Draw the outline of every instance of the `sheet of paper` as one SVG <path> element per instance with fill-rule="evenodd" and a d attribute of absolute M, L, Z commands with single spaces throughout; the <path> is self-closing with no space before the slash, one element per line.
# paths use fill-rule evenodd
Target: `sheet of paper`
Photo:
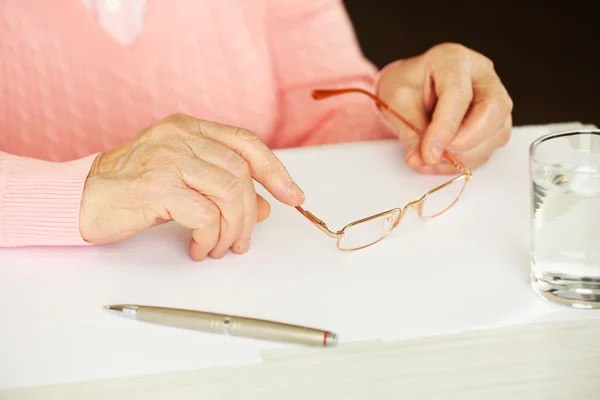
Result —
<path fill-rule="evenodd" d="M 104 400 L 108 399 L 151 400 L 177 399 L 182 400 L 228 400 L 249 399 L 272 400 L 389 399 L 392 393 L 403 399 L 452 400 L 501 400 L 598 399 L 600 373 L 596 367 L 600 358 L 600 349 L 597 344 L 600 333 L 600 321 L 570 321 L 525 325 L 482 331 L 470 331 L 447 335 L 390 342 L 377 341 L 343 344 L 330 351 L 311 348 L 288 349 L 281 351 L 267 351 L 261 364 L 171 373 L 123 379 L 106 380 L 48 387 L 20 389 L 0 393 L 1 400 Z"/>
<path fill-rule="evenodd" d="M 249 253 L 196 263 L 187 254 L 189 232 L 174 224 L 157 227 L 118 244 L 97 247 L 0 249 L 0 303 L 4 305 L 0 335 L 0 389 L 187 370 L 212 366 L 261 363 L 261 351 L 290 346 L 184 331 L 117 318 L 101 309 L 104 304 L 131 303 L 189 308 L 271 319 L 333 330 L 343 342 L 406 338 L 548 320 L 597 317 L 597 312 L 573 310 L 552 305 L 538 298 L 529 287 L 529 184 L 527 158 L 529 142 L 557 127 L 527 127 L 515 129 L 511 142 L 484 166 L 476 170 L 459 204 L 448 213 L 433 221 L 420 221 L 414 212 L 406 217 L 395 233 L 374 247 L 351 253 L 337 251 L 334 240 L 324 235 L 292 208 L 279 204 L 266 194 L 272 205 L 271 217 L 256 227 Z M 415 200 L 445 178 L 421 176 L 405 168 L 400 147 L 391 141 L 284 150 L 278 153 L 307 195 L 306 207 L 336 229 L 349 222 Z"/>

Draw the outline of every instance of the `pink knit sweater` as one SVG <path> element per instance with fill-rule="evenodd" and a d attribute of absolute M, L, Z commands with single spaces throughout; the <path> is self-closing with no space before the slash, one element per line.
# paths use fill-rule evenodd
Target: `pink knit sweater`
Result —
<path fill-rule="evenodd" d="M 90 0 L 1 0 L 0 5 L 0 247 L 35 245 L 76 245 L 84 243 L 79 233 L 78 218 L 82 189 L 91 164 L 97 153 L 118 145 L 157 120 L 174 112 L 183 112 L 201 118 L 251 129 L 273 148 L 374 139 L 393 135 L 374 106 L 367 97 L 348 95 L 317 102 L 309 96 L 312 89 L 356 85 L 373 91 L 377 81 L 377 71 L 362 55 L 341 0 L 146 0 L 138 17 L 119 14 L 119 0 L 102 0 L 111 6 L 101 17 L 89 7 Z"/>

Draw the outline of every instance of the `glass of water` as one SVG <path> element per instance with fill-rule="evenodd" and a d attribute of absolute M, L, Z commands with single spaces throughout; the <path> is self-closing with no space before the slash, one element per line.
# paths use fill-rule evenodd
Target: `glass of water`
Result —
<path fill-rule="evenodd" d="M 561 304 L 579 308 L 600 308 L 600 130 L 577 130 L 549 134 L 539 138 L 532 143 L 529 150 L 529 164 L 531 181 L 532 215 L 531 248 L 531 279 L 534 290 L 546 299 Z"/>

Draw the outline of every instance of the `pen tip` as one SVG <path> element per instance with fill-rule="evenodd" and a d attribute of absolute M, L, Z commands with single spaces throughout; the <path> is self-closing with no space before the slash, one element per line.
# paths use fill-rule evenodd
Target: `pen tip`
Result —
<path fill-rule="evenodd" d="M 103 308 L 112 312 L 123 313 L 130 315 L 135 315 L 136 312 L 138 308 L 139 307 L 135 305 L 121 304 L 114 304 L 110 305 L 107 305 Z"/>
<path fill-rule="evenodd" d="M 103 307 L 105 308 L 103 309 L 114 311 L 123 311 L 124 307 L 121 305 L 107 305 Z"/>
<path fill-rule="evenodd" d="M 337 345 L 338 340 L 337 339 L 337 335 L 333 333 L 329 332 L 328 332 L 326 336 L 325 343 L 326 346 L 333 346 Z"/>

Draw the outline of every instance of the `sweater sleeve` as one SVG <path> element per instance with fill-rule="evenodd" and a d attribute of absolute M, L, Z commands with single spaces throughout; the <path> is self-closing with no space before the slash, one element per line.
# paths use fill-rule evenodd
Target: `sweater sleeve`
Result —
<path fill-rule="evenodd" d="M 273 147 L 285 147 L 368 140 L 394 137 L 395 133 L 374 102 L 366 96 L 359 94 L 346 94 L 316 101 L 311 96 L 311 90 L 350 87 L 358 87 L 376 93 L 379 74 L 373 64 L 366 59 L 362 53 L 350 20 L 341 0 L 276 0 L 268 3 L 268 31 L 272 59 L 279 91 L 279 123 L 273 139 Z"/>
<path fill-rule="evenodd" d="M 22 157 L 0 152 L 0 247 L 78 245 L 88 244 L 82 238 L 79 231 L 79 213 L 82 194 L 85 182 L 93 162 L 97 155 L 93 155 L 74 161 L 58 163 Z"/>

